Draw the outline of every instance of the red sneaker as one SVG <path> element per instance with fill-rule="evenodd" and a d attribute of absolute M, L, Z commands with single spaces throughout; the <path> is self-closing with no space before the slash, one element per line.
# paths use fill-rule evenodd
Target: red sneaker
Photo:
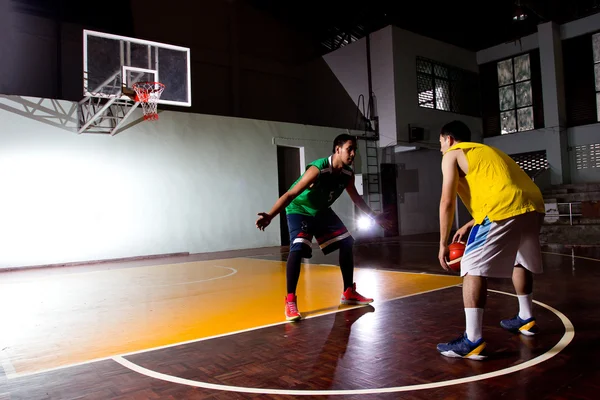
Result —
<path fill-rule="evenodd" d="M 296 321 L 301 319 L 301 315 L 298 310 L 296 302 L 298 301 L 296 297 L 292 292 L 286 296 L 285 303 L 286 301 L 285 308 L 285 312 L 286 320 L 291 321 Z"/>
<path fill-rule="evenodd" d="M 341 304 L 352 305 L 362 305 L 372 303 L 374 300 L 371 298 L 367 298 L 363 296 L 356 291 L 356 284 L 353 282 L 353 286 L 346 289 L 346 291 L 342 294 L 341 299 Z"/>

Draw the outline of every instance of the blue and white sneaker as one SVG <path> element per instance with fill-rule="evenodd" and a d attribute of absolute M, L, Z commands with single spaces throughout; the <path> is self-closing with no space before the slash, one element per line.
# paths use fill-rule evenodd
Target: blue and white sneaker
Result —
<path fill-rule="evenodd" d="M 441 343 L 437 345 L 437 350 L 443 355 L 447 357 L 462 358 L 477 360 L 482 360 L 488 357 L 482 354 L 482 352 L 486 346 L 486 342 L 484 342 L 482 338 L 475 342 L 471 342 L 467 337 L 466 333 L 465 333 L 453 341 L 446 343 Z"/>
<path fill-rule="evenodd" d="M 520 333 L 527 336 L 532 336 L 539 333 L 539 327 L 536 325 L 535 318 L 532 317 L 523 321 L 518 315 L 513 318 L 502 320 L 500 323 L 501 327 L 513 333 Z"/>

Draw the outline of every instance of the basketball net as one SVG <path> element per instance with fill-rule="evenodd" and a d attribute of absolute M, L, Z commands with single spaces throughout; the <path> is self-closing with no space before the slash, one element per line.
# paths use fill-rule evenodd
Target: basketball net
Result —
<path fill-rule="evenodd" d="M 165 85 L 159 82 L 137 82 L 132 85 L 132 89 L 137 93 L 135 100 L 141 102 L 144 115 L 144 120 L 158 120 L 157 103 L 165 87 Z"/>

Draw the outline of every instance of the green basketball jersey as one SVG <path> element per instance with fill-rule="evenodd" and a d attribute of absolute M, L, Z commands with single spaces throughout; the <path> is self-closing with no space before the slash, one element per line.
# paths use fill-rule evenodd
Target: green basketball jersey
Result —
<path fill-rule="evenodd" d="M 307 169 L 311 166 L 318 168 L 320 172 L 316 181 L 293 200 L 286 208 L 286 214 L 300 214 L 314 216 L 320 211 L 329 208 L 337 199 L 342 193 L 353 178 L 353 170 L 349 167 L 344 165 L 343 169 L 338 173 L 334 173 L 331 165 L 332 161 L 332 157 L 318 159 L 307 165 Z M 300 176 L 291 187 L 295 186 L 301 178 Z"/>

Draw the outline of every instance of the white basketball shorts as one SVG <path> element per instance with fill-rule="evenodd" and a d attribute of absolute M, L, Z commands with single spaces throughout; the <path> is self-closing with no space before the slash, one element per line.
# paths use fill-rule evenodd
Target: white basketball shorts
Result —
<path fill-rule="evenodd" d="M 512 277 L 513 268 L 517 265 L 521 265 L 533 273 L 538 274 L 543 272 L 540 241 L 540 230 L 544 215 L 537 212 L 528 212 L 523 214 L 503 220 L 490 222 L 487 216 L 482 224 L 476 225 L 471 230 L 463 257 L 461 261 L 461 276 L 468 274 L 475 276 L 506 278 Z"/>

